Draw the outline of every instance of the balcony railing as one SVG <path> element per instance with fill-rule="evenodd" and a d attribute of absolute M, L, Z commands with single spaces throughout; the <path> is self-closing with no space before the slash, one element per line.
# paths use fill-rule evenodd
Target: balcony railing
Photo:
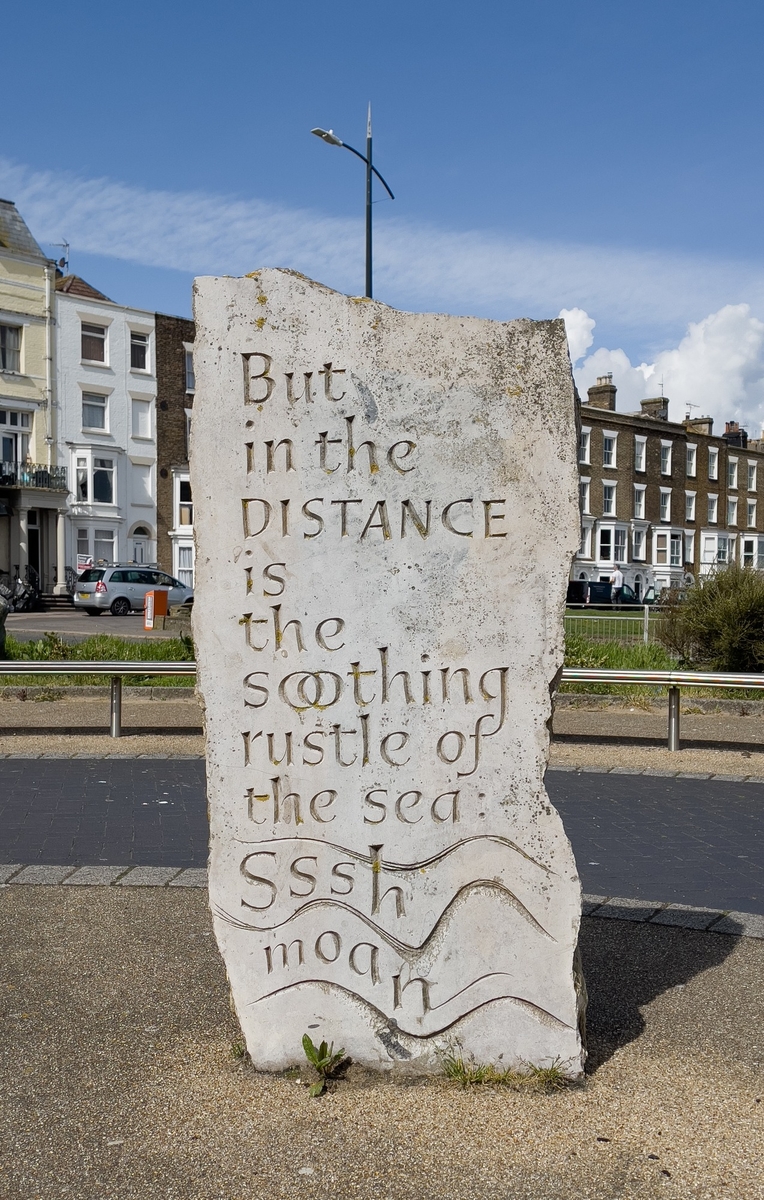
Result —
<path fill-rule="evenodd" d="M 68 491 L 67 470 L 65 466 L 50 466 L 25 462 L 10 462 L 0 462 L 0 487 L 36 488 L 49 490 Z"/>

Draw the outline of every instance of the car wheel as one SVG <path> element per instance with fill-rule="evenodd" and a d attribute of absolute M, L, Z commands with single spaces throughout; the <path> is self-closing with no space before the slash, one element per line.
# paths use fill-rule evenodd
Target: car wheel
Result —
<path fill-rule="evenodd" d="M 125 616 L 129 614 L 131 609 L 129 601 L 125 597 L 120 597 L 113 601 L 110 608 L 111 613 L 116 616 Z"/>
<path fill-rule="evenodd" d="M 85 610 L 88 615 L 93 616 L 101 616 L 103 611 L 104 610 L 93 608 L 89 608 Z"/>

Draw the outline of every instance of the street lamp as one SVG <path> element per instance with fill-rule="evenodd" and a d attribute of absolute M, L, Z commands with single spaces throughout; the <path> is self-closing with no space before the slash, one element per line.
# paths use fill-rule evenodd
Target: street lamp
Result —
<path fill-rule="evenodd" d="M 390 198 L 394 200 L 394 195 L 384 179 L 372 163 L 372 139 L 371 104 L 369 104 L 367 122 L 366 155 L 362 154 L 336 136 L 333 131 L 315 128 L 310 131 L 328 144 L 345 148 L 362 160 L 366 166 L 366 255 L 365 272 L 366 276 L 365 293 L 367 298 L 372 298 L 372 174 L 376 175 L 386 190 Z"/>

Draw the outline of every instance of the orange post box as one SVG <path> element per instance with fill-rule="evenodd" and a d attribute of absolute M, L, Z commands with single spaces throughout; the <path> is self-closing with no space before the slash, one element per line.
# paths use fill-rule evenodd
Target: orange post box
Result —
<path fill-rule="evenodd" d="M 169 589 L 155 589 L 146 593 L 144 608 L 144 628 L 149 631 L 154 628 L 155 618 L 167 616 L 169 609 Z"/>

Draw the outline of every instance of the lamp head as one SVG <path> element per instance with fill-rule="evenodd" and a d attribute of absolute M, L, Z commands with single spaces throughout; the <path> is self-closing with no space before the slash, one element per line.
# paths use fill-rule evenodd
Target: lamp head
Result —
<path fill-rule="evenodd" d="M 332 130 L 325 130 L 317 127 L 311 130 L 312 134 L 322 139 L 328 144 L 336 146 L 343 146 L 343 142 L 334 134 Z"/>

